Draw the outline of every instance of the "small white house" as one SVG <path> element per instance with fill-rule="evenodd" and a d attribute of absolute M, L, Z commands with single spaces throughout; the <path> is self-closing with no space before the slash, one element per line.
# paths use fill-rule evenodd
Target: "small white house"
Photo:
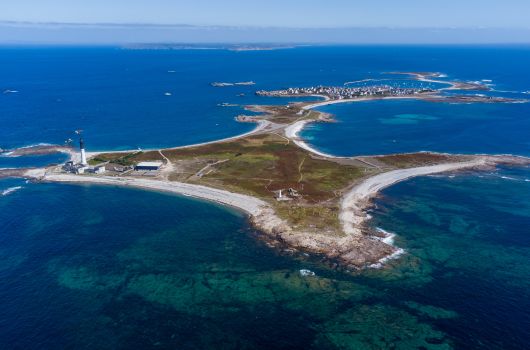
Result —
<path fill-rule="evenodd" d="M 105 166 L 99 166 L 94 168 L 94 173 L 97 174 L 103 174 L 107 171 L 106 170 Z"/>

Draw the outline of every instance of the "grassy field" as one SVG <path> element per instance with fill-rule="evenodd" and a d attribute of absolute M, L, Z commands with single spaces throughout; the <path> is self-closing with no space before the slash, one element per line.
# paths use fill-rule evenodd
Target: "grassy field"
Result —
<path fill-rule="evenodd" d="M 234 141 L 189 148 L 162 150 L 163 154 L 172 162 L 174 169 L 169 175 L 169 180 L 199 184 L 257 196 L 272 204 L 277 210 L 278 214 L 295 225 L 316 229 L 334 229 L 338 227 L 338 200 L 350 185 L 368 174 L 368 169 L 360 166 L 344 165 L 314 157 L 282 137 L 275 134 L 261 134 Z M 126 165 L 147 160 L 164 160 L 158 151 L 127 153 L 111 153 L 98 155 L 97 162 L 108 161 L 113 163 Z M 284 190 L 285 194 L 288 189 L 293 189 L 299 194 L 286 201 L 279 201 L 275 199 L 278 190 Z"/>
<path fill-rule="evenodd" d="M 125 153 L 111 153 L 101 154 L 90 160 L 91 164 L 106 162 L 124 166 L 133 165 L 141 161 L 161 160 L 166 162 L 165 156 L 172 163 L 171 171 L 164 172 L 164 177 L 170 180 L 204 185 L 259 197 L 272 205 L 279 216 L 287 220 L 295 227 L 322 232 L 335 233 L 340 232 L 338 216 L 340 199 L 346 190 L 363 178 L 382 171 L 465 160 L 462 156 L 426 153 L 403 154 L 343 160 L 324 159 L 317 157 L 298 147 L 286 138 L 274 133 L 255 135 L 236 140 L 194 147 L 156 151 Z M 247 109 L 261 114 L 251 119 L 264 119 L 277 124 L 288 124 L 300 119 L 310 119 L 332 121 L 331 116 L 317 111 L 305 111 L 301 109 L 303 104 L 284 106 L 247 106 Z M 289 188 L 293 190 L 284 202 L 276 199 L 279 190 L 288 195 Z"/>
<path fill-rule="evenodd" d="M 315 158 L 303 150 L 292 144 L 286 139 L 274 134 L 264 134 L 250 137 L 230 142 L 193 148 L 163 151 L 165 155 L 176 165 L 179 161 L 192 160 L 198 162 L 203 165 L 205 160 L 211 164 L 219 162 L 201 176 L 190 177 L 190 181 L 217 186 L 228 187 L 246 193 L 268 199 L 274 198 L 274 191 L 292 188 L 300 193 L 304 202 L 314 204 L 336 198 L 339 192 L 364 174 L 364 169 L 353 166 L 345 166 L 329 161 Z M 179 172 L 177 165 L 176 176 Z"/>
<path fill-rule="evenodd" d="M 90 161 L 97 163 L 106 162 L 122 165 L 132 165 L 141 161 L 165 160 L 164 156 L 169 159 L 173 166 L 167 177 L 170 181 L 177 181 L 204 185 L 259 197 L 272 205 L 279 216 L 287 220 L 295 227 L 333 234 L 340 232 L 338 216 L 340 199 L 346 190 L 363 178 L 375 174 L 380 171 L 466 160 L 466 157 L 441 154 L 425 153 L 403 154 L 362 158 L 369 163 L 355 162 L 343 162 L 336 160 L 328 160 L 317 157 L 298 147 L 287 139 L 277 134 L 260 134 L 232 141 L 187 148 L 161 150 L 163 155 L 158 151 L 101 154 Z M 279 190 L 289 199 L 284 201 L 278 201 L 276 197 Z M 292 188 L 295 194 L 290 196 L 286 193 Z M 368 164 L 377 164 L 377 168 Z"/>

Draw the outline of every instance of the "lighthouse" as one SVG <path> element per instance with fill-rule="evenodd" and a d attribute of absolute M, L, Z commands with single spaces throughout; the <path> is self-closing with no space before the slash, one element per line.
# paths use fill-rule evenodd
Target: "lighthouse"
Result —
<path fill-rule="evenodd" d="M 81 163 L 83 166 L 87 166 L 88 165 L 86 157 L 84 142 L 83 138 L 81 136 L 80 141 L 80 147 Z"/>

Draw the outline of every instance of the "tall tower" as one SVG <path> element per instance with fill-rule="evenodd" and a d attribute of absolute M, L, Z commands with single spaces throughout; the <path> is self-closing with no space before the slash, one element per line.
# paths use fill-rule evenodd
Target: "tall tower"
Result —
<path fill-rule="evenodd" d="M 84 141 L 82 137 L 80 137 L 80 145 L 81 163 L 82 165 L 86 166 L 88 165 L 86 157 L 85 149 L 84 145 Z"/>

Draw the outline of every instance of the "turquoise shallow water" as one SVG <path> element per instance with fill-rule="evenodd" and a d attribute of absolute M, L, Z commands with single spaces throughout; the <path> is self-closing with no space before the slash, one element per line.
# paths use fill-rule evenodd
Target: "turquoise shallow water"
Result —
<path fill-rule="evenodd" d="M 530 140 L 527 133 L 530 128 L 530 104 L 460 104 L 436 103 L 413 100 L 386 100 L 339 104 L 322 107 L 318 110 L 333 114 L 338 121 L 334 123 L 322 123 L 310 125 L 300 134 L 318 149 L 330 154 L 349 156 L 354 155 L 369 155 L 425 151 L 431 151 L 457 153 L 478 153 L 530 155 Z"/>
<path fill-rule="evenodd" d="M 491 173 L 418 178 L 385 190 L 373 212 L 373 225 L 398 234 L 396 243 L 408 252 L 387 269 L 352 275 L 331 270 L 314 258 L 277 252 L 260 243 L 241 213 L 187 198 L 122 188 L 27 183 L 20 179 L 0 181 L 0 348 L 43 349 L 71 348 L 234 349 L 308 348 L 329 349 L 521 349 L 527 346 L 530 335 L 528 280 L 530 209 L 529 169 L 504 169 Z M 333 47 L 324 47 L 268 52 L 130 52 L 111 48 L 33 49 L 2 49 L 0 87 L 20 92 L 0 95 L 0 148 L 10 148 L 43 142 L 62 143 L 76 128 L 84 128 L 89 149 L 111 149 L 176 145 L 211 140 L 249 130 L 252 126 L 233 122 L 240 109 L 217 107 L 217 102 L 286 103 L 252 96 L 254 89 L 323 84 L 337 85 L 395 70 L 441 71 L 465 80 L 493 79 L 498 90 L 519 92 L 505 95 L 525 96 L 529 74 L 527 64 L 530 50 L 525 47 Z M 424 150 L 529 154 L 527 105 L 450 105 L 415 102 L 383 103 L 333 106 L 339 124 L 319 124 L 304 133 L 315 146 L 339 155 Z M 53 156 L 35 159 L 0 158 L 0 167 L 37 165 L 61 160 Z M 211 81 L 256 80 L 255 87 L 218 89 L 208 86 Z M 299 269 L 312 269 L 317 277 L 301 277 Z"/>
<path fill-rule="evenodd" d="M 105 349 L 128 348 L 198 348 L 255 349 L 288 348 L 348 349 L 413 348 L 442 349 L 522 349 L 529 338 L 528 274 L 530 211 L 530 171 L 526 169 L 505 169 L 496 173 L 420 178 L 386 189 L 373 212 L 375 225 L 398 234 L 397 244 L 408 252 L 386 270 L 373 270 L 356 276 L 333 271 L 306 257 L 278 253 L 261 244 L 240 214 L 224 208 L 181 197 L 124 188 L 24 183 L 20 180 L 1 180 L 0 189 L 22 187 L 0 198 L 1 245 L 0 284 L 0 348 L 96 348 Z M 299 269 L 311 269 L 316 277 L 302 277 Z M 507 207 L 506 197 L 515 200 Z"/>

